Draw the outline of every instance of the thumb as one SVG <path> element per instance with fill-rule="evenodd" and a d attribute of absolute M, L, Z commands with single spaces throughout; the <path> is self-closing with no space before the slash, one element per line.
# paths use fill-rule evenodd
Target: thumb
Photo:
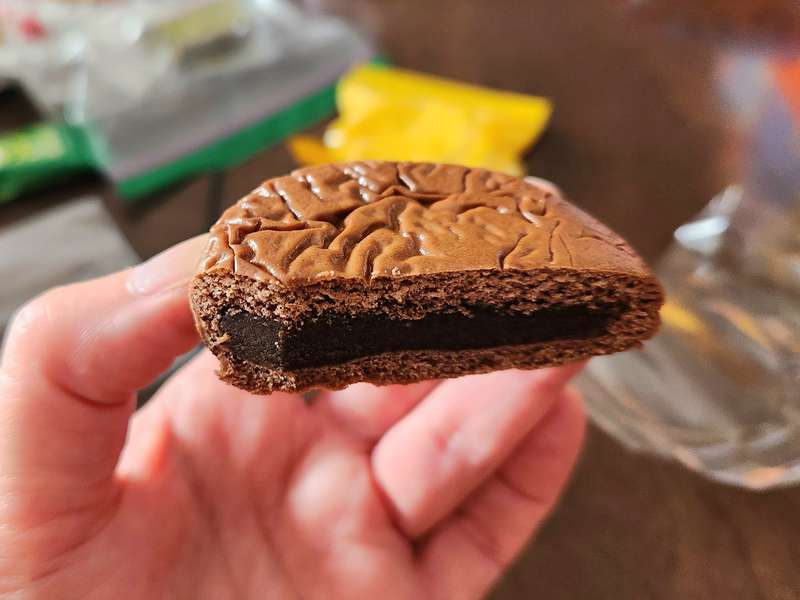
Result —
<path fill-rule="evenodd" d="M 187 297 L 187 285 L 205 239 L 197 237 L 169 250 L 138 267 L 99 279 L 52 290 L 32 301 L 19 312 L 11 326 L 0 368 L 0 498 L 0 521 L 23 529 L 102 504 L 114 495 L 113 473 L 125 439 L 128 421 L 135 406 L 135 392 L 167 368 L 176 355 L 189 350 L 197 341 Z"/>

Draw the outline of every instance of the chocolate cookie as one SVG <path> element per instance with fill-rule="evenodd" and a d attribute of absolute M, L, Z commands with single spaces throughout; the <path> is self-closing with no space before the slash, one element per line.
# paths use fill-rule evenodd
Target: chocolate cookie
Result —
<path fill-rule="evenodd" d="M 221 361 L 220 378 L 255 393 L 320 387 L 337 389 L 354 382 L 402 383 L 510 368 L 536 368 L 629 349 L 655 333 L 663 290 L 634 251 L 609 229 L 565 201 L 552 186 L 479 169 L 419 163 L 365 162 L 306 168 L 268 181 L 226 211 L 214 226 L 191 289 L 191 302 L 203 340 Z"/>

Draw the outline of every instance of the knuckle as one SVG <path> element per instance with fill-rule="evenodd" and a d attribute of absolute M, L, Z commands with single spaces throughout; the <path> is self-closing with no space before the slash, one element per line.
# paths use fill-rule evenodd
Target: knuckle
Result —
<path fill-rule="evenodd" d="M 59 306 L 65 302 L 65 293 L 64 288 L 54 288 L 36 297 L 20 308 L 11 323 L 11 335 L 29 335 L 36 332 L 50 330 L 59 311 Z"/>
<path fill-rule="evenodd" d="M 460 524 L 462 533 L 478 554 L 495 573 L 503 572 L 514 555 L 509 556 L 509 551 L 500 540 L 491 526 L 487 524 L 484 516 L 462 510 Z"/>

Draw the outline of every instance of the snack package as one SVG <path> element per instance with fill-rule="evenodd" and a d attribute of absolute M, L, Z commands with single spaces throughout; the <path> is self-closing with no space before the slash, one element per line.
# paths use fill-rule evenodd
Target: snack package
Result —
<path fill-rule="evenodd" d="M 371 59 L 374 53 L 367 40 L 341 19 L 304 12 L 285 0 L 121 0 L 74 5 L 50 1 L 0 0 L 0 24 L 8 34 L 7 44 L 0 48 L 0 73 L 19 81 L 50 121 L 33 130 L 0 135 L 0 201 L 9 200 L 27 190 L 48 185 L 80 169 L 93 169 L 107 175 L 122 198 L 137 199 L 196 174 L 226 169 L 334 113 L 336 80 L 353 65 Z M 49 143 L 42 154 L 41 139 L 62 143 Z"/>
<path fill-rule="evenodd" d="M 40 124 L 0 136 L 0 203 L 13 199 L 22 193 L 40 187 L 43 182 L 55 183 L 74 174 L 94 166 L 92 151 L 86 144 L 87 140 L 80 129 L 63 124 Z"/>
<path fill-rule="evenodd" d="M 518 176 L 526 172 L 519 156 L 542 134 L 551 114 L 553 105 L 545 98 L 494 90 L 377 64 L 358 66 L 340 80 L 337 89 L 338 118 L 328 128 L 322 141 L 305 135 L 291 137 L 289 147 L 297 161 L 305 165 L 367 159 L 439 162 L 487 168 Z"/>

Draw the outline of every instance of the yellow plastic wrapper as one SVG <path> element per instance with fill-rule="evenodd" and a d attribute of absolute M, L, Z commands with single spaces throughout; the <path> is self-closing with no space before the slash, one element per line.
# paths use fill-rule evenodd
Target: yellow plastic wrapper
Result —
<path fill-rule="evenodd" d="M 364 65 L 355 68 L 340 80 L 337 90 L 338 119 L 330 124 L 321 141 L 314 137 L 302 135 L 289 138 L 289 147 L 296 160 L 303 165 L 368 159 L 423 161 L 460 164 L 486 168 L 514 175 L 523 175 L 525 170 L 520 157 L 542 133 L 552 113 L 552 103 L 545 98 L 489 89 L 381 65 Z"/>

